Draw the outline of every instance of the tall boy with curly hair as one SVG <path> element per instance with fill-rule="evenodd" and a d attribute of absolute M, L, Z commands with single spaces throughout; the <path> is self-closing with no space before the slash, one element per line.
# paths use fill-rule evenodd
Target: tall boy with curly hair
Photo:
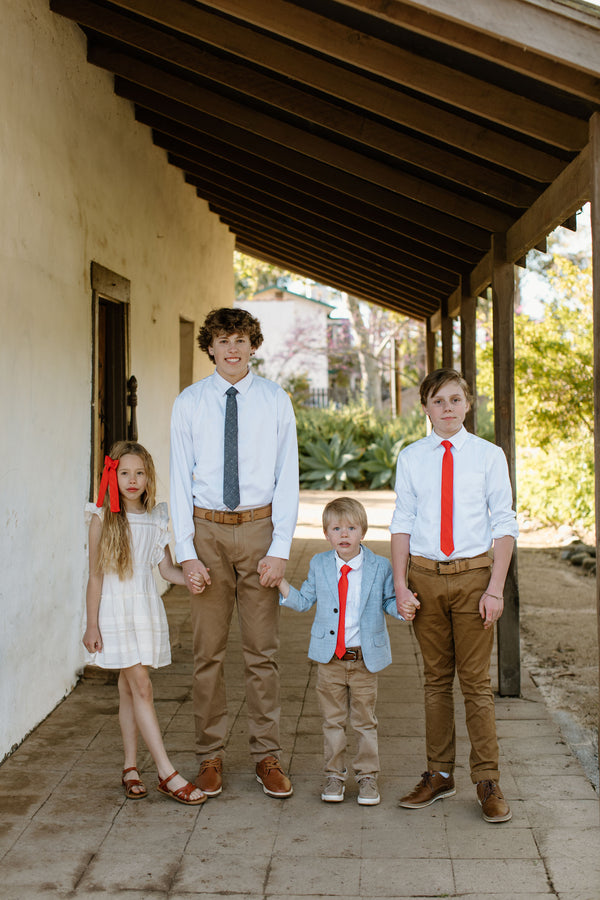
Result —
<path fill-rule="evenodd" d="M 285 571 L 298 511 L 298 457 L 295 419 L 290 398 L 278 385 L 254 374 L 248 364 L 263 340 L 259 321 L 245 310 L 224 308 L 211 311 L 200 329 L 197 343 L 216 365 L 214 373 L 185 389 L 174 402 L 171 425 L 171 504 L 177 559 L 181 564 L 190 593 L 194 651 L 193 699 L 199 772 L 195 783 L 209 796 L 217 796 L 222 789 L 224 747 L 227 730 L 227 709 L 223 664 L 233 609 L 237 602 L 244 658 L 250 753 L 256 765 L 256 776 L 266 794 L 279 798 L 292 795 L 292 784 L 279 763 L 280 682 L 276 657 L 279 645 L 279 585 Z"/>

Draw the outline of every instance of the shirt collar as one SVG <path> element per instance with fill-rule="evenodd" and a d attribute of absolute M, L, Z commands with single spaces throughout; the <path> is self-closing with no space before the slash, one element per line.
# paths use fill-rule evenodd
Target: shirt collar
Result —
<path fill-rule="evenodd" d="M 336 550 L 335 557 L 338 576 L 340 572 L 343 565 L 349 565 L 353 570 L 357 570 L 361 568 L 363 561 L 364 555 L 362 545 L 359 552 L 353 559 L 347 562 L 341 559 Z"/>
<path fill-rule="evenodd" d="M 249 371 L 246 376 L 233 385 L 221 376 L 215 369 L 213 374 L 216 386 L 219 392 L 220 393 L 225 394 L 227 390 L 233 386 L 240 394 L 245 395 L 248 391 L 254 377 L 252 371 Z"/>
<path fill-rule="evenodd" d="M 450 438 L 445 439 L 441 437 L 433 430 L 430 434 L 431 442 L 436 449 L 439 445 L 440 446 L 443 440 L 449 440 L 452 445 L 458 450 L 461 449 L 467 439 L 469 434 L 463 425 L 459 431 Z"/>

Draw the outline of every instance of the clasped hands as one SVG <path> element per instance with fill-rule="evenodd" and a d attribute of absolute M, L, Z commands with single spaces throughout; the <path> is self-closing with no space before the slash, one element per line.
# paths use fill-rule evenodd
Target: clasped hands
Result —
<path fill-rule="evenodd" d="M 199 559 L 182 561 L 181 565 L 187 588 L 194 595 L 201 594 L 207 586 L 211 584 L 210 571 Z M 257 569 L 261 586 L 266 587 L 279 587 L 281 581 L 284 576 L 287 560 L 271 556 L 265 556 L 258 562 Z"/>

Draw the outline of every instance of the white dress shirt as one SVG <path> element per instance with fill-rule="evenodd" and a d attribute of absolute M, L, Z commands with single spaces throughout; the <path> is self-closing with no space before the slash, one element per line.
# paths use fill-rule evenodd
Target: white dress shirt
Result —
<path fill-rule="evenodd" d="M 454 550 L 449 558 L 440 549 L 441 499 L 441 472 L 444 449 L 441 445 L 442 438 L 433 431 L 426 437 L 410 445 L 401 452 L 398 458 L 395 487 L 397 499 L 390 529 L 391 533 L 406 533 L 410 535 L 410 553 L 439 561 L 477 556 L 488 551 L 494 539 L 506 536 L 518 537 L 518 531 L 506 458 L 501 448 L 468 432 L 464 427 L 451 438 L 454 470 L 453 490 L 453 530 Z"/>
<path fill-rule="evenodd" d="M 261 507 L 272 503 L 273 538 L 267 555 L 287 559 L 297 519 L 299 499 L 299 473 L 295 416 L 290 399 L 283 389 L 273 382 L 250 373 L 234 385 L 237 390 L 238 424 L 238 462 L 240 493 L 239 510 Z M 171 421 L 171 513 L 176 544 L 175 551 L 178 562 L 197 558 L 193 541 L 194 535 L 193 506 L 221 511 L 226 509 L 223 499 L 223 453 L 226 392 L 232 385 L 216 372 L 186 388 L 175 400 Z"/>
<path fill-rule="evenodd" d="M 360 634 L 360 611 L 363 555 L 363 551 L 361 547 L 359 554 L 347 562 L 341 559 L 337 553 L 335 555 L 338 583 L 341 576 L 341 567 L 348 564 L 353 570 L 347 573 L 348 581 L 348 589 L 345 614 L 345 647 L 361 647 Z"/>

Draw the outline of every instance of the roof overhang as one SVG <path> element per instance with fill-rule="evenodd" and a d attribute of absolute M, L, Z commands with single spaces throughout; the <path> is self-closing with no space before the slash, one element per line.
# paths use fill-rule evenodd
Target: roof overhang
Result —
<path fill-rule="evenodd" d="M 132 103 L 136 119 L 151 128 L 154 141 L 236 235 L 236 246 L 244 252 L 416 318 L 429 318 L 442 311 L 456 315 L 464 295 L 476 296 L 491 282 L 491 236 L 501 236 L 509 262 L 517 262 L 555 227 L 571 220 L 590 194 L 589 121 L 600 108 L 600 20 L 593 10 L 553 0 L 386 0 L 309 0 L 298 4 L 279 0 L 225 0 L 202 4 L 187 0 L 51 0 L 51 9 L 80 23 L 88 37 L 88 61 L 115 73 L 115 92 Z"/>

